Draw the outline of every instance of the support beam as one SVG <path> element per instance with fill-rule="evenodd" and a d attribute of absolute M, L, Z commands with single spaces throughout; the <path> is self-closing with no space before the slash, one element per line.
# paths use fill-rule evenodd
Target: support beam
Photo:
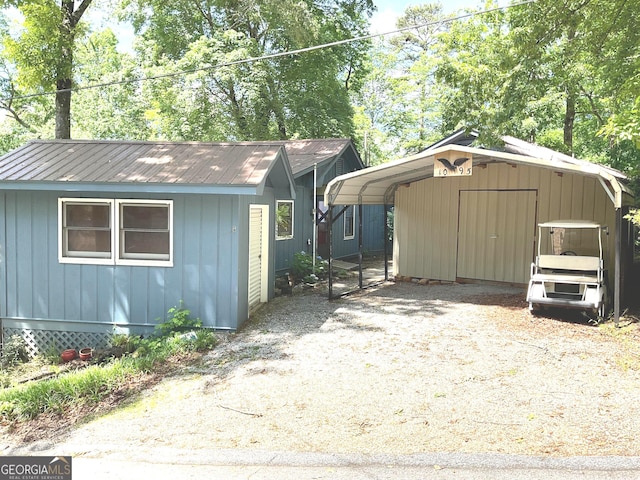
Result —
<path fill-rule="evenodd" d="M 363 258 L 363 224 L 362 217 L 363 209 L 362 204 L 358 204 L 358 254 L 359 276 L 359 288 L 362 289 L 363 287 L 363 270 L 362 266 Z"/>
<path fill-rule="evenodd" d="M 618 326 L 620 317 L 620 311 L 621 287 L 622 289 L 621 280 L 621 269 L 622 231 L 623 211 L 622 207 L 615 210 L 615 260 L 614 283 L 614 323 L 616 327 Z"/>
<path fill-rule="evenodd" d="M 329 299 L 333 299 L 333 281 L 332 260 L 333 256 L 332 245 L 332 228 L 333 224 L 332 213 L 333 207 L 329 204 L 327 211 L 327 220 L 328 254 L 328 275 Z"/>
<path fill-rule="evenodd" d="M 383 223 L 384 221 L 383 232 L 383 241 L 384 261 L 384 265 L 385 281 L 389 281 L 388 262 L 388 233 L 389 235 L 388 223 L 389 205 L 385 203 L 383 207 L 384 209 L 384 216 Z"/>

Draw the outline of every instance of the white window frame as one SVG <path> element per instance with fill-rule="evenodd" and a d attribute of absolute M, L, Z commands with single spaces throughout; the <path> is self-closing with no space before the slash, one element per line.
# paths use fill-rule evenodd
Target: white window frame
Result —
<path fill-rule="evenodd" d="M 173 201 L 169 200 L 126 199 L 117 199 L 115 207 L 115 222 L 117 234 L 115 236 L 115 250 L 117 253 L 115 260 L 116 265 L 143 266 L 173 266 Z M 159 258 L 159 255 L 153 254 L 139 254 L 129 257 L 124 257 L 124 247 L 122 221 L 122 207 L 129 205 L 153 205 L 164 206 L 168 208 L 169 253 L 167 258 Z"/>
<path fill-rule="evenodd" d="M 354 205 L 348 205 L 343 214 L 343 231 L 344 237 L 343 235 L 344 240 L 350 240 L 355 238 L 355 219 L 356 211 Z M 353 213 L 351 217 L 351 235 L 347 235 L 347 212 L 350 208 Z"/>
<path fill-rule="evenodd" d="M 124 199 L 62 197 L 58 199 L 58 258 L 60 263 L 71 264 L 102 265 L 152 266 L 173 267 L 174 234 L 173 217 L 173 200 Z M 168 259 L 160 258 L 153 254 L 139 254 L 134 258 L 123 258 L 120 251 L 124 246 L 122 241 L 121 216 L 121 208 L 126 205 L 159 205 L 168 207 L 169 252 Z M 65 204 L 104 204 L 109 206 L 110 218 L 110 231 L 111 251 L 109 256 L 104 258 L 80 254 L 70 256 L 66 250 L 65 210 Z"/>
<path fill-rule="evenodd" d="M 113 200 L 101 198 L 58 198 L 58 257 L 60 263 L 86 264 L 109 265 L 114 264 L 115 245 L 114 238 Z M 65 226 L 65 204 L 70 204 L 87 205 L 91 204 L 96 205 L 109 205 L 110 219 L 109 225 L 110 231 L 110 240 L 111 250 L 109 256 L 102 257 L 98 256 L 93 256 L 89 253 L 85 254 L 78 252 L 74 254 L 70 255 L 67 249 L 67 241 L 65 237 L 67 232 Z"/>
<path fill-rule="evenodd" d="M 295 206 L 293 200 L 276 200 L 276 240 L 285 240 L 294 238 L 294 210 Z M 291 220 L 291 234 L 285 235 L 279 235 L 278 232 L 277 212 L 280 205 L 286 203 L 290 204 Z"/>

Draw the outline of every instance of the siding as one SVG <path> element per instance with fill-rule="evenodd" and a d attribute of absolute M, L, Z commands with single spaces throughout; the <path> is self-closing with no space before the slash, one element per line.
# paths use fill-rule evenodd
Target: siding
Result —
<path fill-rule="evenodd" d="M 458 226 L 460 191 L 527 190 L 537 191 L 536 223 L 559 219 L 589 219 L 608 225 L 611 233 L 605 240 L 605 263 L 612 267 L 614 258 L 615 211 L 609 199 L 597 180 L 578 175 L 566 174 L 560 175 L 550 170 L 520 165 L 514 167 L 500 162 L 482 168 L 475 167 L 472 177 L 430 178 L 399 189 L 396 194 L 395 212 L 394 273 L 400 275 L 454 281 L 457 275 Z M 480 225 L 486 224 L 488 216 L 497 214 L 493 208 L 480 206 L 473 220 Z M 517 238 L 518 232 L 514 228 L 512 241 L 522 241 Z M 533 256 L 525 261 L 533 261 Z"/>
<path fill-rule="evenodd" d="M 237 328 L 246 317 L 245 312 L 239 310 L 238 303 L 246 303 L 246 271 L 246 265 L 238 266 L 239 252 L 246 250 L 248 215 L 247 201 L 240 201 L 238 196 L 202 195 L 175 195 L 162 197 L 174 200 L 174 267 L 146 267 L 60 264 L 57 257 L 58 239 L 57 197 L 71 195 L 46 192 L 6 192 L 3 198 L 3 226 L 0 238 L 2 251 L 0 272 L 6 298 L 1 299 L 0 311 L 3 318 L 63 321 L 152 326 L 165 317 L 167 310 L 182 300 L 194 317 L 200 317 L 206 326 L 222 328 Z M 147 195 L 143 198 L 161 198 Z"/>
<path fill-rule="evenodd" d="M 294 234 L 292 239 L 275 240 L 276 262 L 276 269 L 279 273 L 283 273 L 287 271 L 291 268 L 295 252 L 305 251 L 311 253 L 311 247 L 307 245 L 307 239 L 313 240 L 313 218 L 311 214 L 313 206 L 312 188 L 306 188 L 302 186 L 296 186 L 296 198 L 294 202 Z"/>

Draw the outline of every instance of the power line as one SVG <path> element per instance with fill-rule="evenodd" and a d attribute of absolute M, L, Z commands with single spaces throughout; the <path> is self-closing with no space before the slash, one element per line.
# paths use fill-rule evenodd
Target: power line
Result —
<path fill-rule="evenodd" d="M 471 12 L 418 25 L 412 25 L 387 32 L 365 35 L 314 46 L 307 47 L 295 50 L 264 55 L 256 57 L 249 57 L 245 59 L 208 66 L 145 77 L 108 82 L 57 90 L 50 92 L 42 92 L 12 97 L 3 97 L 2 101 L 26 99 L 51 95 L 61 92 L 75 92 L 112 86 L 170 78 L 188 74 L 251 63 L 289 56 L 297 55 L 309 52 L 372 39 L 402 33 L 406 31 L 444 24 L 464 19 L 534 3 L 537 0 L 526 0 L 506 6 L 493 8 L 477 12 Z"/>

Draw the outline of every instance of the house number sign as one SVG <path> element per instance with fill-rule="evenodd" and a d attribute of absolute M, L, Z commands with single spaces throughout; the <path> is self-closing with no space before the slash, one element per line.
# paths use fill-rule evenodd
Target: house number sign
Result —
<path fill-rule="evenodd" d="M 434 177 L 460 176 L 468 176 L 472 175 L 472 157 L 471 153 L 451 151 L 436 155 L 434 162 Z"/>

